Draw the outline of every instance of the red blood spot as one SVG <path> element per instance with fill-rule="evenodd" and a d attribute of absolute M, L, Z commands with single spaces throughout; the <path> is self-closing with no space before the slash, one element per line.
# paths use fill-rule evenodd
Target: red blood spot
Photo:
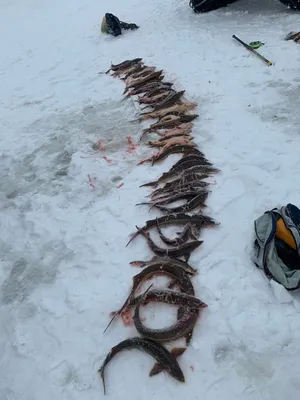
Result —
<path fill-rule="evenodd" d="M 94 185 L 90 176 L 89 174 L 88 177 L 88 182 L 90 186 L 94 189 L 96 189 L 95 185 Z"/>
<path fill-rule="evenodd" d="M 118 186 L 116 187 L 119 188 L 120 188 L 125 184 L 123 183 Z"/>
<path fill-rule="evenodd" d="M 105 156 L 103 156 L 103 159 L 109 163 L 110 163 L 112 162 L 113 161 Z"/>
<path fill-rule="evenodd" d="M 114 315 L 118 312 L 113 311 L 109 313 L 109 317 L 112 317 L 110 318 L 114 317 Z"/>
<path fill-rule="evenodd" d="M 189 368 L 190 368 L 193 373 L 194 371 L 194 366 L 190 365 Z"/>
<path fill-rule="evenodd" d="M 128 142 L 129 146 L 126 151 L 130 153 L 131 153 L 140 145 L 138 144 L 134 144 L 131 136 L 127 136 L 126 138 Z"/>
<path fill-rule="evenodd" d="M 121 314 L 121 318 L 124 325 L 125 326 L 132 326 L 134 323 L 132 317 L 131 310 L 129 309 L 125 309 Z"/>

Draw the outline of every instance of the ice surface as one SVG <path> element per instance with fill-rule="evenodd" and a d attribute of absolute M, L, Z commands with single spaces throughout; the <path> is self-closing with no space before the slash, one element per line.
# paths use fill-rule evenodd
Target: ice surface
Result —
<path fill-rule="evenodd" d="M 209 306 L 203 313 L 196 328 L 192 344 L 179 360 L 187 380 L 184 386 L 163 373 L 150 379 L 148 375 L 154 361 L 150 357 L 135 351 L 122 353 L 108 366 L 107 375 L 108 396 L 113 399 L 169 399 L 278 400 L 299 398 L 299 346 L 300 311 L 298 294 L 288 295 L 283 289 L 270 283 L 251 263 L 254 219 L 267 209 L 290 202 L 300 205 L 299 174 L 299 73 L 300 47 L 294 43 L 283 41 L 288 32 L 298 29 L 299 14 L 286 9 L 279 1 L 241 0 L 227 8 L 203 15 L 194 15 L 186 0 L 152 0 L 147 2 L 116 0 L 112 2 L 84 0 L 63 1 L 5 0 L 0 3 L 0 125 L 0 230 L 0 400 L 90 400 L 104 397 L 97 371 L 110 348 L 125 338 L 136 334 L 134 327 L 123 327 L 119 320 L 103 335 L 111 311 L 119 307 L 130 290 L 131 277 L 140 271 L 129 266 L 129 261 L 150 259 L 151 254 L 141 237 L 125 248 L 135 225 L 140 225 L 157 213 L 135 205 L 143 200 L 148 191 L 138 186 L 156 177 L 172 165 L 176 157 L 171 157 L 159 166 L 135 166 L 150 150 L 142 145 L 132 152 L 128 152 L 128 135 L 137 143 L 142 125 L 129 122 L 137 117 L 132 101 L 120 102 L 124 86 L 120 80 L 97 73 L 108 69 L 110 62 L 117 63 L 129 58 L 143 57 L 145 62 L 165 71 L 165 79 L 174 82 L 177 90 L 185 89 L 187 99 L 198 103 L 199 119 L 195 121 L 194 139 L 212 162 L 221 169 L 208 201 L 210 212 L 222 224 L 216 229 L 203 232 L 204 245 L 192 255 L 191 263 L 199 269 L 199 276 L 194 279 L 197 293 Z M 100 36 L 99 27 L 104 12 L 111 12 L 128 22 L 136 22 L 141 28 L 117 38 Z M 231 38 L 233 33 L 246 41 L 260 40 L 266 43 L 259 51 L 275 64 L 269 68 Z M 155 324 L 160 327 L 167 323 L 165 307 L 155 307 Z M 106 150 L 95 151 L 92 147 L 96 142 Z"/>

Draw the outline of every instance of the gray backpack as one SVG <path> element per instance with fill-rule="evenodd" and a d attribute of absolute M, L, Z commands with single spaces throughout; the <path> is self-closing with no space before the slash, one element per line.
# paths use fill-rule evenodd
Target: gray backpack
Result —
<path fill-rule="evenodd" d="M 294 290 L 300 287 L 300 210 L 292 204 L 288 204 L 280 209 L 276 208 L 266 212 L 254 222 L 255 236 L 254 249 L 256 254 L 253 260 L 257 267 L 263 270 L 266 275 L 269 279 L 273 279 L 284 286 L 288 290 Z"/>

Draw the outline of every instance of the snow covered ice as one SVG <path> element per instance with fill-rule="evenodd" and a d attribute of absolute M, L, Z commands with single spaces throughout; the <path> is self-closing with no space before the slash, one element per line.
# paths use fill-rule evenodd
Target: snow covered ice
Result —
<path fill-rule="evenodd" d="M 147 207 L 135 207 L 148 192 L 139 186 L 167 170 L 177 158 L 173 155 L 157 167 L 135 165 L 150 152 L 144 145 L 129 153 L 126 135 L 137 143 L 142 125 L 130 123 L 137 115 L 131 99 L 121 103 L 124 82 L 98 72 L 108 69 L 111 62 L 118 63 L 130 58 L 143 57 L 145 63 L 165 70 L 165 79 L 174 82 L 177 90 L 185 89 L 187 99 L 198 103 L 194 139 L 210 160 L 221 169 L 208 201 L 209 211 L 221 224 L 218 228 L 203 231 L 204 245 L 192 254 L 190 262 L 201 272 L 194 280 L 197 295 L 208 304 L 196 328 L 192 344 L 179 359 L 186 378 L 184 386 L 164 373 L 150 379 L 148 375 L 153 363 L 152 358 L 138 351 L 123 352 L 108 366 L 106 376 L 107 396 L 113 399 L 169 399 L 278 400 L 299 398 L 300 314 L 299 299 L 296 294 L 289 295 L 266 279 L 251 262 L 254 219 L 268 209 L 291 202 L 300 205 L 299 172 L 300 46 L 283 40 L 288 32 L 299 30 L 299 13 L 290 11 L 277 1 L 242 0 L 226 8 L 204 15 L 195 15 L 188 6 L 188 0 L 112 1 L 75 0 L 71 1 L 3 0 L 0 5 L 0 122 L 1 126 L 0 181 L 1 266 L 0 273 L 0 400 L 91 400 L 103 398 L 103 390 L 97 371 L 111 347 L 126 338 L 136 334 L 134 327 L 125 327 L 117 320 L 103 336 L 103 331 L 109 320 L 109 312 L 118 308 L 127 296 L 133 275 L 139 271 L 129 266 L 129 261 L 150 259 L 151 254 L 143 240 L 139 238 L 125 248 L 129 235 L 156 212 L 148 213 Z M 112 12 L 125 21 L 137 23 L 141 28 L 116 38 L 99 35 L 99 28 L 104 12 Z M 261 40 L 267 44 L 258 50 L 275 64 L 269 68 L 232 39 L 232 33 L 247 41 Z M 164 307 L 148 306 L 160 326 L 170 317 Z M 103 138 L 104 151 L 94 152 L 91 145 Z"/>

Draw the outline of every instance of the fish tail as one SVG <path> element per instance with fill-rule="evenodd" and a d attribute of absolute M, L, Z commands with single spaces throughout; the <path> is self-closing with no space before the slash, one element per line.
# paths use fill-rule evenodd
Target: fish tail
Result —
<path fill-rule="evenodd" d="M 106 394 L 106 388 L 104 374 L 104 367 L 102 366 L 98 371 L 99 374 L 101 378 L 103 386 L 103 390 L 105 396 Z"/>

